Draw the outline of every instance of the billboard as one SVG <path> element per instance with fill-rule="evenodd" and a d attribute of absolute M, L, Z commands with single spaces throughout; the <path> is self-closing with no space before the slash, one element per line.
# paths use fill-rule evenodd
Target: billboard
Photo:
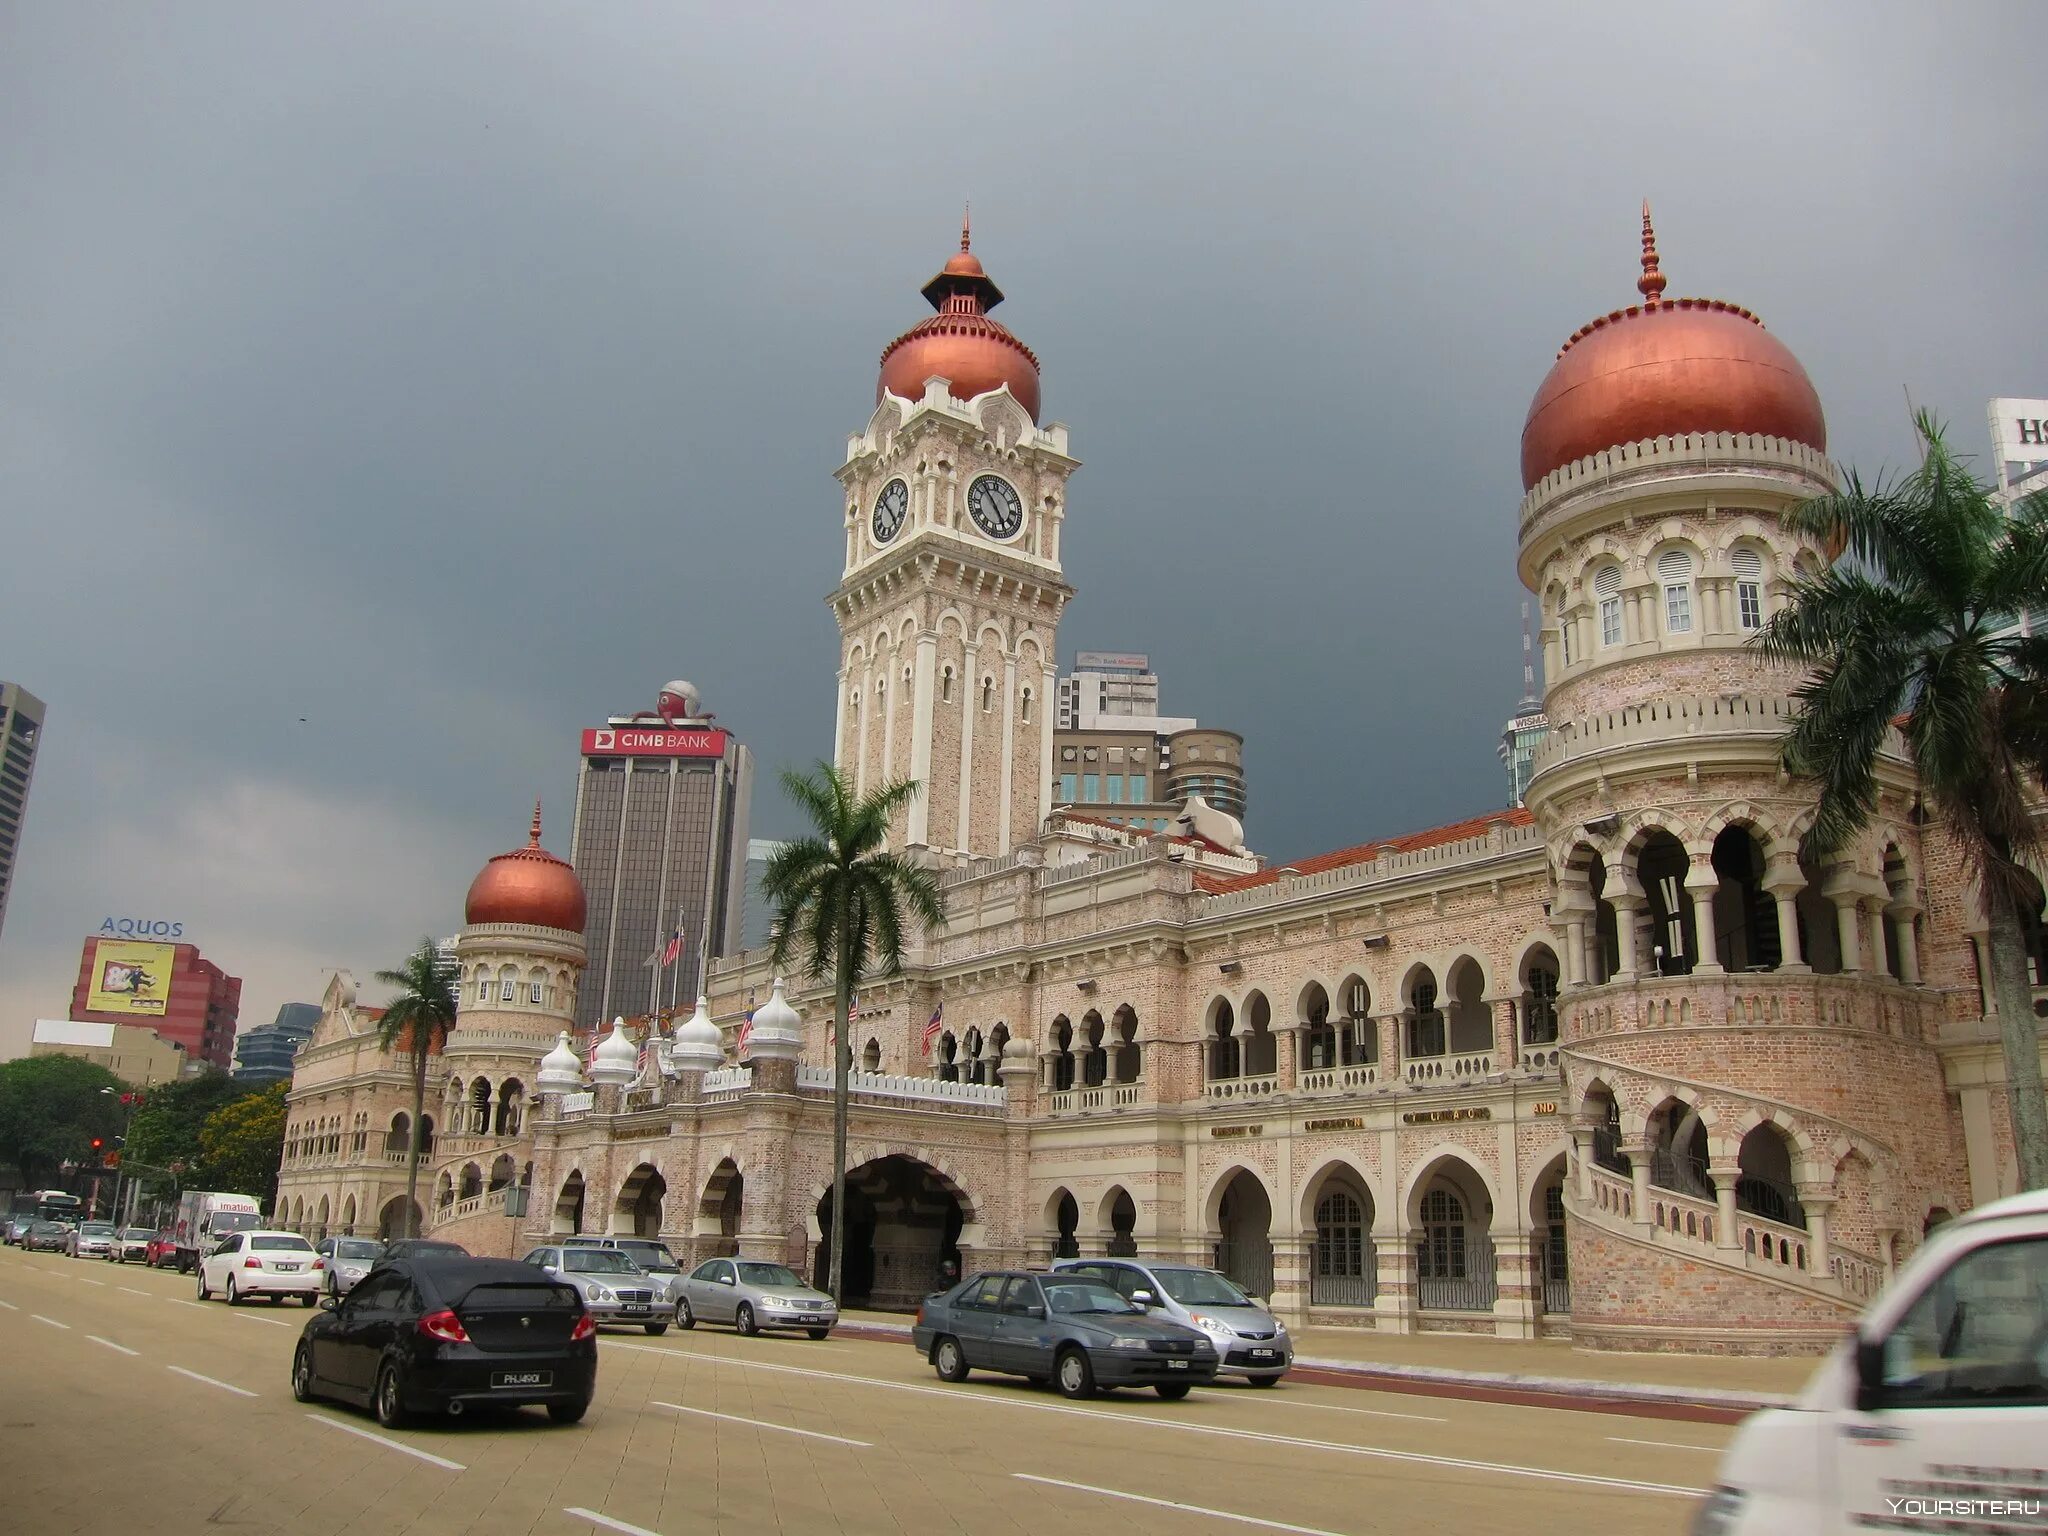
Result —
<path fill-rule="evenodd" d="M 1141 653 L 1118 653 L 1091 651 L 1077 652 L 1075 662 L 1076 670 L 1127 670 L 1142 673 L 1149 672 L 1149 656 Z"/>
<path fill-rule="evenodd" d="M 2029 480 L 2048 463 L 2048 399 L 1997 398 L 1990 402 L 1989 413 L 2000 490 L 2011 490 L 2020 481 Z"/>
<path fill-rule="evenodd" d="M 723 758 L 729 735 L 722 729 L 691 729 L 627 726 L 586 729 L 582 734 L 582 753 L 586 756 L 647 756 L 714 759 Z"/>
<path fill-rule="evenodd" d="M 86 998 L 86 1010 L 162 1017 L 166 1012 L 176 950 L 173 944 L 99 940 L 95 942 Z"/>

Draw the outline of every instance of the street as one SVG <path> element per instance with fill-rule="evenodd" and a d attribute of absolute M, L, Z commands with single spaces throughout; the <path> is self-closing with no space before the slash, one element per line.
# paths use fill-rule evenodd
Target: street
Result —
<path fill-rule="evenodd" d="M 301 1308 L 196 1303 L 188 1277 L 7 1249 L 0 1256 L 0 1353 L 9 1383 L 0 1530 L 45 1533 L 221 1530 L 409 1533 L 1059 1531 L 1213 1532 L 1264 1529 L 1313 1533 L 1680 1528 L 1730 1432 L 1717 1426 L 1289 1383 L 1269 1392 L 1218 1386 L 1176 1405 L 1129 1393 L 1084 1406 L 1004 1378 L 944 1386 L 907 1345 L 863 1340 L 741 1339 L 723 1331 L 605 1336 L 597 1404 L 581 1426 L 558 1429 L 536 1411 L 384 1434 L 363 1412 L 293 1402 L 287 1376 Z"/>

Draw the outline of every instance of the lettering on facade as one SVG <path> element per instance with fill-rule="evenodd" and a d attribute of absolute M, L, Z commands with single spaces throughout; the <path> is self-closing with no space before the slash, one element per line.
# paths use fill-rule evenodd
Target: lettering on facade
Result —
<path fill-rule="evenodd" d="M 1491 1119 L 1491 1108 L 1483 1106 L 1474 1107 L 1403 1112 L 1403 1122 L 1412 1125 L 1434 1124 L 1467 1121 L 1483 1121 Z"/>
<path fill-rule="evenodd" d="M 136 939 L 181 939 L 185 926 L 182 921 L 110 916 L 105 918 L 99 931 L 100 936 Z"/>
<path fill-rule="evenodd" d="M 2040 446 L 2048 443 L 2048 421 L 2040 420 L 2017 419 L 2016 424 L 2018 442 L 2023 445 Z"/>
<path fill-rule="evenodd" d="M 1260 1135 L 1263 1131 L 1263 1124 L 1253 1124 L 1249 1125 L 1223 1126 L 1212 1127 L 1210 1131 L 1211 1136 L 1217 1139 L 1251 1137 Z"/>
<path fill-rule="evenodd" d="M 1312 1119 L 1304 1122 L 1304 1131 L 1311 1132 L 1365 1129 L 1365 1121 L 1359 1117 L 1330 1118 Z"/>
<path fill-rule="evenodd" d="M 1540 1102 L 1532 1106 L 1531 1113 L 1535 1116 L 1553 1116 L 1557 1114 L 1559 1106 L 1556 1102 Z"/>

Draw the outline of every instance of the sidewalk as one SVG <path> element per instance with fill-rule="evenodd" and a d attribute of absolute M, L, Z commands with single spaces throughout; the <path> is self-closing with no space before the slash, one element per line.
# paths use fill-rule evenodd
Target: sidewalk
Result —
<path fill-rule="evenodd" d="M 1702 1405 L 1730 1415 L 1784 1402 L 1801 1389 L 1819 1362 L 1813 1358 L 1750 1358 L 1676 1354 L 1638 1354 L 1577 1350 L 1564 1340 L 1513 1341 L 1472 1335 L 1434 1334 L 1402 1335 L 1312 1326 L 1295 1332 L 1296 1370 L 1387 1390 L 1494 1397 L 1514 1401 L 1557 1400 L 1559 1405 Z M 842 1331 L 859 1336 L 899 1338 L 908 1336 L 909 1319 L 901 1314 L 849 1310 Z"/>

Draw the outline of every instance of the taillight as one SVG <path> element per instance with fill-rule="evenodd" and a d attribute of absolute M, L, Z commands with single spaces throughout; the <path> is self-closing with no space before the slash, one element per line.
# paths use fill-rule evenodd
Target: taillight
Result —
<path fill-rule="evenodd" d="M 418 1330 L 428 1336 L 444 1342 L 463 1344 L 470 1342 L 469 1337 L 461 1321 L 454 1311 L 445 1309 L 422 1316 L 417 1325 Z"/>
<path fill-rule="evenodd" d="M 580 1315 L 572 1330 L 571 1341 L 578 1341 L 594 1338 L 597 1331 L 594 1319 L 586 1312 Z"/>
<path fill-rule="evenodd" d="M 310 1268 L 315 1272 L 324 1270 L 324 1260 L 316 1257 Z"/>
<path fill-rule="evenodd" d="M 262 1260 L 253 1254 L 245 1258 L 242 1268 L 246 1269 L 262 1269 Z"/>

